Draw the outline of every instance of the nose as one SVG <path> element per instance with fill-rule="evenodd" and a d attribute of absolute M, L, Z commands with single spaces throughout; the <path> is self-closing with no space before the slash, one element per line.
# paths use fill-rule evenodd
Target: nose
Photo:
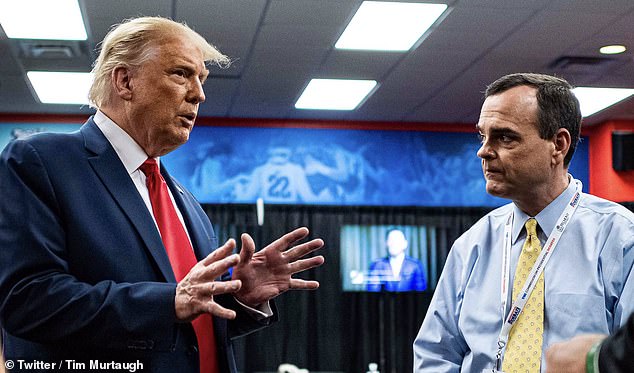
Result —
<path fill-rule="evenodd" d="M 187 101 L 196 104 L 203 103 L 206 99 L 202 83 L 197 77 L 192 81 L 188 94 Z"/>
<path fill-rule="evenodd" d="M 495 153 L 492 148 L 488 142 L 489 141 L 483 141 L 480 148 L 479 148 L 477 152 L 477 156 L 482 159 L 490 159 L 494 157 Z"/>

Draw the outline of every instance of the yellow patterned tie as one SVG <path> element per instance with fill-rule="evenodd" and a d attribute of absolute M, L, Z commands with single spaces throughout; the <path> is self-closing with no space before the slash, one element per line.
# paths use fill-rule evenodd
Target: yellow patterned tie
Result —
<path fill-rule="evenodd" d="M 527 373 L 540 372 L 543 339 L 544 297 L 544 281 L 542 272 L 520 316 L 511 330 L 504 357 L 503 367 L 504 373 Z M 530 271 L 541 251 L 541 246 L 536 231 L 537 221 L 532 217 L 526 223 L 527 238 L 522 248 L 515 274 L 513 286 L 513 299 L 514 301 L 525 283 Z"/>

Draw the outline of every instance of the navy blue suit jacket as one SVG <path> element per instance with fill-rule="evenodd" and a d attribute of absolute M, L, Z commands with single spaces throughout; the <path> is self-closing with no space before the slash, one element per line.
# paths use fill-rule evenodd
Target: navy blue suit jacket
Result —
<path fill-rule="evenodd" d="M 374 292 L 378 292 L 383 290 L 399 292 L 406 291 L 422 291 L 426 289 L 426 281 L 423 266 L 421 262 L 413 258 L 406 256 L 404 260 L 399 274 L 400 278 L 394 278 L 389 260 L 389 257 L 382 258 L 375 261 L 370 265 L 369 276 L 371 280 L 367 286 L 367 291 Z"/>
<path fill-rule="evenodd" d="M 175 318 L 174 301 L 176 282 L 162 241 L 150 214 L 117 154 L 91 118 L 79 131 L 69 134 L 40 134 L 10 143 L 0 156 L 0 322 L 6 359 L 35 359 L 53 362 L 71 358 L 83 363 L 90 359 L 111 360 L 117 362 L 141 360 L 147 372 L 199 372 L 196 338 L 190 323 L 179 323 Z M 217 247 L 217 239 L 208 218 L 192 195 L 162 168 L 162 173 L 185 220 L 196 255 L 200 260 Z M 217 296 L 216 301 L 239 312 L 234 321 L 213 318 L 221 371 L 236 372 L 231 339 L 266 326 L 271 320 L 256 321 L 237 307 L 232 296 Z"/>

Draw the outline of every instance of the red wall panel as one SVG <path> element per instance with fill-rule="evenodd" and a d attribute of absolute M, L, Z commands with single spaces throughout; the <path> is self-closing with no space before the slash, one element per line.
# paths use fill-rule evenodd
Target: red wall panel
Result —
<path fill-rule="evenodd" d="M 629 130 L 634 131 L 634 121 L 609 121 L 594 127 L 588 131 L 589 141 L 589 165 L 590 193 L 606 199 L 618 202 L 630 202 L 634 201 L 634 171 L 624 171 L 618 172 L 613 169 L 612 164 L 612 132 L 618 130 Z"/>

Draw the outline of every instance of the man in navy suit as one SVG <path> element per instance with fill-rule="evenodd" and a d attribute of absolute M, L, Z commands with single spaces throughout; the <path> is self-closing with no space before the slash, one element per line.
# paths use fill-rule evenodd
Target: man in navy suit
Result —
<path fill-rule="evenodd" d="M 187 26 L 164 18 L 144 17 L 124 22 L 108 32 L 93 70 L 95 78 L 89 97 L 98 111 L 79 131 L 69 134 L 38 134 L 10 143 L 0 157 L 0 321 L 5 358 L 16 362 L 16 370 L 35 371 L 16 361 L 57 363 L 56 371 L 74 371 L 82 365 L 89 370 L 91 360 L 99 362 L 102 371 L 119 369 L 124 364 L 136 364 L 138 370 L 149 372 L 200 372 L 198 345 L 192 322 L 205 314 L 212 315 L 217 372 L 237 372 L 230 340 L 268 325 L 277 318 L 270 300 L 289 289 L 316 289 L 318 282 L 291 278 L 292 274 L 323 264 L 323 256 L 304 257 L 324 245 L 320 239 L 297 243 L 308 235 L 307 228 L 297 228 L 256 253 L 252 237 L 243 233 L 240 254 L 230 255 L 237 243 L 232 239 L 217 248 L 217 240 L 209 220 L 193 196 L 161 166 L 160 171 L 167 187 L 175 224 L 182 224 L 188 242 L 181 250 L 193 250 L 198 263 L 177 282 L 160 233 L 144 171 L 139 168 L 147 159 L 156 161 L 188 140 L 200 103 L 205 100 L 203 85 L 208 73 L 205 62 L 226 63 L 228 59 Z M 231 278 L 220 278 L 233 266 Z"/>
<path fill-rule="evenodd" d="M 367 290 L 371 292 L 388 291 L 422 291 L 426 289 L 426 283 L 424 269 L 422 263 L 416 259 L 406 255 L 406 250 L 408 246 L 408 242 L 403 231 L 395 228 L 390 228 L 386 234 L 386 244 L 388 253 L 387 257 L 381 258 L 371 263 L 369 271 Z"/>

